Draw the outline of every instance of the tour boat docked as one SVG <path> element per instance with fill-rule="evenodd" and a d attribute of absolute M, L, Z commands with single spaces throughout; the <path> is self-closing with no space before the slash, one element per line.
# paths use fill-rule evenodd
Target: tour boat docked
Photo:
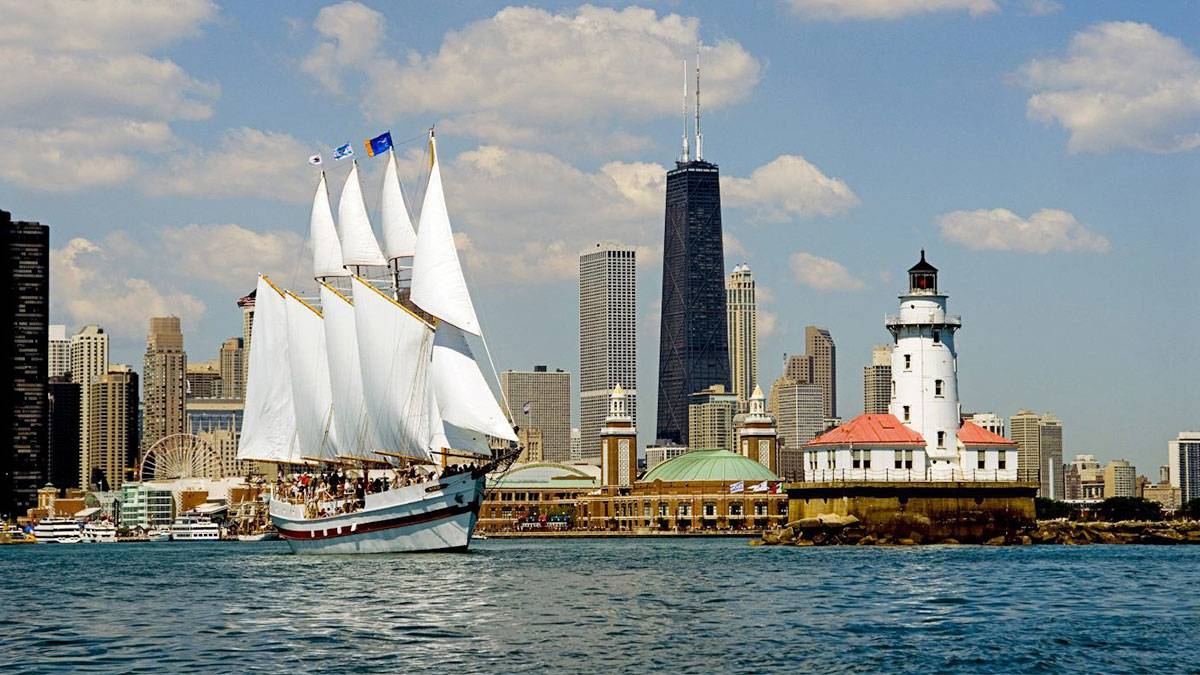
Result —
<path fill-rule="evenodd" d="M 171 526 L 170 535 L 172 541 L 191 541 L 220 540 L 220 527 L 207 516 L 195 515 L 184 515 L 177 518 Z"/>
<path fill-rule="evenodd" d="M 78 523 L 73 519 L 54 517 L 48 517 L 39 521 L 33 530 L 33 534 L 38 543 L 79 543 L 81 539 L 81 531 Z"/>
<path fill-rule="evenodd" d="M 340 197 L 336 226 L 323 171 L 315 193 L 309 226 L 319 299 L 284 291 L 261 275 L 256 290 L 244 418 L 237 458 L 292 466 L 336 466 L 365 479 L 371 466 L 384 475 L 424 464 L 444 468 L 455 460 L 470 464 L 466 469 L 436 472 L 426 482 L 389 481 L 386 489 L 350 496 L 275 494 L 269 504 L 270 520 L 295 553 L 366 553 L 465 550 L 471 541 L 485 490 L 485 474 L 499 462 L 512 460 L 511 450 L 494 455 L 488 437 L 510 444 L 517 440 L 469 345 L 468 335 L 483 337 L 458 256 L 447 211 L 433 131 L 429 134 L 429 179 L 415 232 L 401 190 L 393 151 L 388 153 L 381 203 L 384 248 L 379 245 L 366 212 L 356 163 L 352 165 Z"/>
<path fill-rule="evenodd" d="M 82 541 L 86 543 L 117 543 L 117 529 L 111 522 L 105 521 L 93 521 L 85 524 L 82 531 Z"/>
<path fill-rule="evenodd" d="M 148 542 L 165 542 L 171 540 L 171 531 L 169 527 L 161 527 L 161 526 L 150 530 L 147 535 Z"/>

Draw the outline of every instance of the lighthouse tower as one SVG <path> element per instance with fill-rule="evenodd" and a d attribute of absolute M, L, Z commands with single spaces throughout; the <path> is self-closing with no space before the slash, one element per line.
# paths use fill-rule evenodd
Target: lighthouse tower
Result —
<path fill-rule="evenodd" d="M 959 447 L 960 408 L 958 390 L 955 333 L 961 326 L 961 318 L 947 314 L 947 296 L 938 291 L 938 270 L 926 261 L 923 249 L 920 261 L 909 270 L 909 289 L 900 295 L 900 314 L 886 317 L 886 326 L 896 343 L 892 353 L 892 398 L 888 412 L 925 439 L 928 474 L 932 480 L 950 480 L 963 469 L 959 465 Z"/>

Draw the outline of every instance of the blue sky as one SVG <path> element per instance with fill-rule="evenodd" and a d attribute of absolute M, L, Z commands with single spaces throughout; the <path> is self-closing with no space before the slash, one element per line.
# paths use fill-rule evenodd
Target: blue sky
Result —
<path fill-rule="evenodd" d="M 1176 432 L 1200 426 L 1199 303 L 1195 297 L 1200 129 L 1200 8 L 1196 4 L 991 0 L 877 0 L 507 6 L 501 3 L 232 3 L 221 6 L 195 0 L 176 5 L 0 3 L 0 42 L 13 65 L 0 74 L 0 208 L 52 225 L 52 314 L 72 329 L 97 320 L 114 335 L 112 360 L 140 365 L 148 315 L 180 313 L 191 359 L 212 359 L 221 340 L 241 330 L 235 299 L 252 287 L 257 270 L 304 286 L 308 202 L 316 177 L 305 157 L 389 129 L 399 141 L 438 123 L 449 205 L 498 368 L 578 367 L 576 252 L 599 238 L 639 245 L 639 425 L 646 443 L 653 431 L 664 168 L 679 154 L 680 61 L 703 44 L 705 156 L 723 170 L 727 268 L 748 261 L 764 293 L 759 369 L 764 389 L 779 374 L 783 353 L 802 351 L 805 324 L 826 325 L 839 347 L 839 411 L 846 419 L 861 410 L 861 371 L 872 345 L 887 341 L 882 315 L 894 309 L 905 270 L 925 246 L 964 325 L 959 338 L 963 408 L 1011 415 L 1021 408 L 1053 412 L 1065 422 L 1065 452 L 1131 459 L 1151 478 Z M 364 184 L 373 209 L 382 162 L 364 159 Z M 416 178 L 419 147 L 401 147 L 405 176 Z M 335 196 L 347 169 L 330 169 Z"/>

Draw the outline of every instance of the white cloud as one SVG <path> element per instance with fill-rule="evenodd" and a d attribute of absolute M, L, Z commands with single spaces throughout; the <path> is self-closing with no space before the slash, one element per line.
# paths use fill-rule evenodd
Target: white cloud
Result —
<path fill-rule="evenodd" d="M 807 252 L 800 251 L 792 254 L 789 259 L 789 265 L 797 282 L 814 289 L 824 291 L 842 291 L 863 289 L 865 285 L 863 281 L 849 272 L 843 265 L 833 260 L 817 256 Z"/>
<path fill-rule="evenodd" d="M 316 183 L 313 169 L 306 161 L 316 146 L 305 143 L 287 134 L 248 128 L 227 130 L 216 147 L 209 149 L 193 148 L 170 158 L 166 169 L 148 176 L 147 188 L 151 193 L 211 197 L 246 196 L 299 203 L 310 202 Z"/>
<path fill-rule="evenodd" d="M 1063 5 L 1055 0 L 1025 0 L 1024 4 L 1025 14 L 1032 16 L 1048 16 L 1062 11 Z"/>
<path fill-rule="evenodd" d="M 109 246 L 104 246 L 83 238 L 75 238 L 50 253 L 51 281 L 54 292 L 52 298 L 57 311 L 73 324 L 98 323 L 117 336 L 133 338 L 144 334 L 148 320 L 152 316 L 178 315 L 190 323 L 199 321 L 205 311 L 204 303 L 189 293 L 141 278 L 126 275 L 126 268 L 119 259 L 121 251 Z"/>
<path fill-rule="evenodd" d="M 722 235 L 724 256 L 727 264 L 735 259 L 745 261 L 750 255 L 748 251 L 738 238 L 727 231 L 723 231 Z"/>
<path fill-rule="evenodd" d="M 844 181 L 827 176 L 800 155 L 781 155 L 769 163 L 754 170 L 748 178 L 722 176 L 722 203 L 733 208 L 746 208 L 767 221 L 781 222 L 797 216 L 830 215 L 847 210 L 858 203 L 858 198 Z"/>
<path fill-rule="evenodd" d="M 547 153 L 483 145 L 443 164 L 447 197 L 456 230 L 468 236 L 459 244 L 469 265 L 488 274 L 525 275 L 532 280 L 550 281 L 575 277 L 578 251 L 601 238 L 638 246 L 640 262 L 656 264 L 660 258 L 666 167 L 651 163 L 608 162 L 595 172 L 585 172 Z M 773 173 L 759 168 L 748 179 L 733 179 L 737 195 L 726 202 L 729 209 L 745 208 L 764 213 L 802 215 L 831 212 L 836 207 L 810 195 L 821 193 L 823 185 L 811 190 L 806 181 L 825 179 L 819 171 L 801 172 L 784 180 L 761 181 L 759 177 Z M 401 169 L 409 185 L 417 184 L 423 162 L 420 151 L 413 151 L 403 158 Z M 746 251 L 734 237 L 727 235 L 724 242 L 729 255 L 746 257 Z M 775 188 L 781 185 L 790 185 L 790 191 Z"/>
<path fill-rule="evenodd" d="M 24 187 L 58 192 L 120 183 L 138 172 L 143 156 L 168 152 L 177 147 L 168 125 L 172 120 L 207 120 L 220 88 L 214 83 L 198 81 L 169 59 L 152 56 L 150 52 L 195 33 L 218 13 L 211 1 L 199 0 L 160 3 L 125 0 L 97 3 L 48 0 L 36 3 L 0 0 L 0 50 L 5 56 L 5 67 L 0 70 L 0 177 Z"/>
<path fill-rule="evenodd" d="M 160 260 L 170 261 L 172 273 L 191 280 L 209 282 L 231 290 L 241 290 L 253 285 L 257 275 L 264 272 L 285 285 L 311 276 L 311 259 L 305 240 L 299 232 L 285 231 L 257 232 L 235 224 L 190 225 L 164 228 L 159 235 Z"/>
<path fill-rule="evenodd" d="M 993 250 L 1043 254 L 1056 251 L 1065 252 L 1102 253 L 1109 250 L 1110 242 L 1106 237 L 1090 230 L 1078 221 L 1071 213 L 1056 209 L 1042 209 L 1026 219 L 1006 209 L 957 211 L 941 215 L 939 222 L 943 238 L 973 250 Z"/>
<path fill-rule="evenodd" d="M 1163 35 L 1147 24 L 1131 22 L 1112 22 L 1093 25 L 1073 37 L 1064 58 L 1032 60 L 1021 69 L 1020 80 L 1034 92 L 1027 104 L 1028 115 L 1044 122 L 1056 122 L 1070 132 L 1068 147 L 1071 151 L 1100 153 L 1122 148 L 1161 153 L 1184 151 L 1200 146 L 1200 59 L 1176 38 Z"/>
<path fill-rule="evenodd" d="M 587 5 L 558 14 L 530 7 L 509 7 L 488 18 L 447 33 L 435 54 L 411 53 L 399 60 L 383 47 L 382 16 L 354 1 L 323 8 L 314 26 L 323 39 L 301 64 L 303 69 L 332 91 L 344 87 L 349 76 L 365 77 L 371 84 L 371 96 L 365 98 L 370 113 L 382 120 L 408 114 L 445 114 L 448 130 L 499 144 L 532 147 L 571 143 L 575 149 L 624 151 L 644 145 L 645 139 L 621 130 L 621 123 L 678 114 L 681 65 L 683 58 L 692 58 L 700 41 L 699 20 L 637 7 L 618 10 Z M 702 47 L 704 108 L 719 108 L 743 99 L 759 80 L 761 64 L 734 41 L 724 40 Z"/>
<path fill-rule="evenodd" d="M 967 11 L 973 16 L 980 16 L 1000 11 L 995 0 L 788 0 L 788 4 L 792 10 L 805 18 L 819 20 L 888 20 L 899 19 L 907 16 L 947 11 Z"/>
<path fill-rule="evenodd" d="M 756 317 L 758 337 L 763 338 L 768 338 L 776 333 L 778 322 L 778 316 L 773 312 L 759 308 Z"/>

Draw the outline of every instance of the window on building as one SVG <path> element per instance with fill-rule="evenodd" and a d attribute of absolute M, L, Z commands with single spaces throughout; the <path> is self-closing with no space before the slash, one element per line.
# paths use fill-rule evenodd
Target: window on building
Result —
<path fill-rule="evenodd" d="M 895 380 L 891 380 L 891 388 L 890 392 L 891 398 L 893 401 L 896 397 L 896 384 Z"/>
<path fill-rule="evenodd" d="M 904 354 L 904 370 L 911 370 L 911 362 L 912 358 L 911 354 Z"/>
<path fill-rule="evenodd" d="M 977 451 L 977 469 L 982 470 L 986 468 L 986 451 Z"/>
<path fill-rule="evenodd" d="M 871 469 L 871 463 L 870 450 L 853 450 L 852 455 L 852 468 L 857 469 Z"/>
<path fill-rule="evenodd" d="M 910 450 L 899 450 L 894 452 L 894 469 L 913 469 L 913 452 Z"/>
<path fill-rule="evenodd" d="M 911 418 L 910 417 L 910 406 L 906 405 L 902 407 L 903 419 L 904 422 L 910 422 Z"/>
<path fill-rule="evenodd" d="M 940 397 L 944 396 L 944 382 L 940 379 L 936 379 L 934 385 L 935 383 L 935 396 Z"/>
<path fill-rule="evenodd" d="M 661 518 L 666 518 L 668 515 L 668 505 L 665 503 L 659 503 L 658 508 L 658 516 Z"/>
<path fill-rule="evenodd" d="M 940 331 L 934 330 L 932 334 L 932 340 L 934 344 L 940 344 L 941 340 L 940 339 Z"/>
<path fill-rule="evenodd" d="M 689 517 L 691 514 L 690 504 L 686 503 L 678 505 L 678 516 L 683 517 Z"/>
<path fill-rule="evenodd" d="M 754 505 L 754 516 L 767 516 L 767 504 L 764 502 L 756 502 Z"/>
<path fill-rule="evenodd" d="M 998 452 L 997 467 L 1000 470 L 1005 470 L 1007 462 L 1007 452 L 1003 451 Z"/>
<path fill-rule="evenodd" d="M 742 504 L 737 502 L 729 504 L 729 515 L 734 516 L 738 516 L 742 515 Z"/>
<path fill-rule="evenodd" d="M 703 515 L 706 517 L 716 517 L 716 508 L 715 503 L 711 502 L 706 502 L 703 506 Z"/>
<path fill-rule="evenodd" d="M 941 448 L 945 447 L 945 431 L 937 431 L 937 447 Z"/>

